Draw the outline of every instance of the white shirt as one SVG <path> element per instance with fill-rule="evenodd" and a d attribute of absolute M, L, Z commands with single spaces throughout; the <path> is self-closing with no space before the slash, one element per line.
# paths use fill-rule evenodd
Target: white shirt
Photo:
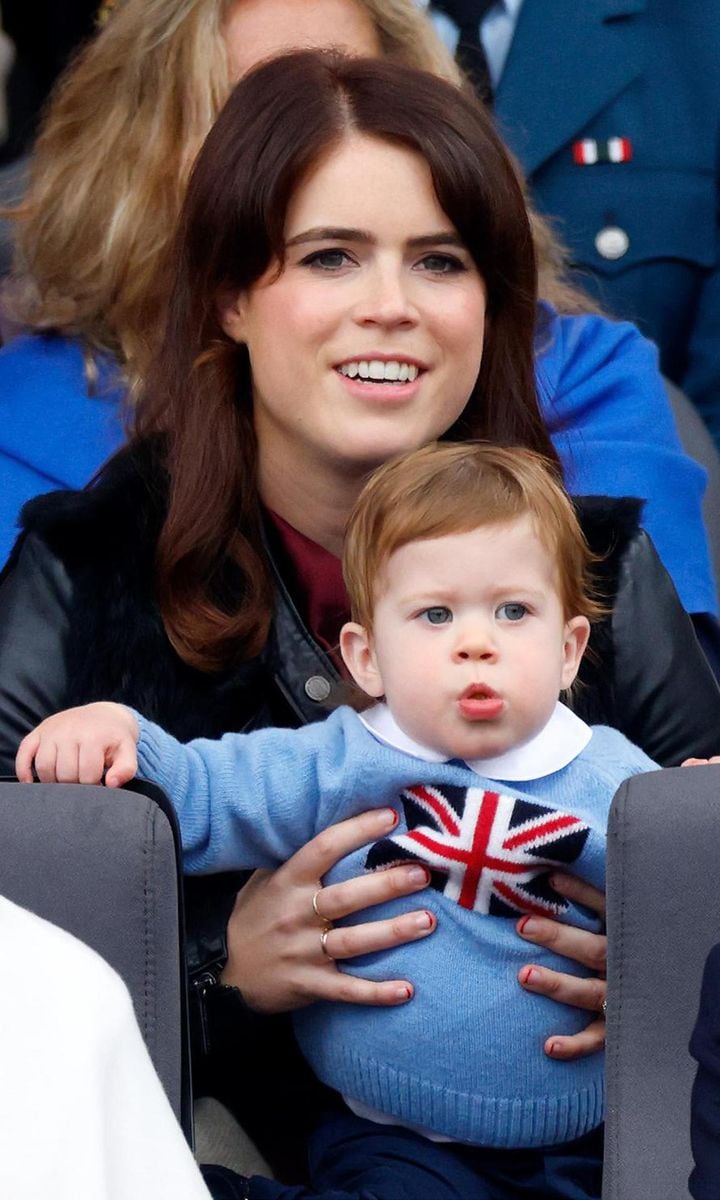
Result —
<path fill-rule="evenodd" d="M 174 1200 L 209 1200 L 209 1194 L 148 1056 L 125 984 L 101 957 L 71 935 L 0 897 L 0 952 L 4 972 L 0 989 L 0 1196 L 7 1200 Z"/>
<path fill-rule="evenodd" d="M 497 0 L 480 24 L 480 36 L 488 62 L 492 86 L 496 88 L 501 77 L 509 52 L 523 0 Z M 431 12 L 431 18 L 439 35 L 451 52 L 455 54 L 458 43 L 458 29 L 445 13 Z M 417 0 L 421 8 L 428 8 L 432 0 Z"/>
<path fill-rule="evenodd" d="M 546 725 L 529 741 L 494 758 L 469 760 L 465 764 L 478 774 L 493 780 L 520 782 L 526 780 L 542 778 L 564 768 L 584 750 L 592 736 L 591 728 L 562 703 L 558 701 Z M 361 721 L 378 740 L 427 762 L 449 761 L 447 757 L 416 742 L 402 731 L 386 704 L 379 704 L 359 714 Z"/>

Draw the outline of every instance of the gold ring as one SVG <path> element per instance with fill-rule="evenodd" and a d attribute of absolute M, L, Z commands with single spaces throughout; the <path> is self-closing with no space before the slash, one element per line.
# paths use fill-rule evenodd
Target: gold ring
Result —
<path fill-rule="evenodd" d="M 320 886 L 314 893 L 312 899 L 312 908 L 314 913 L 321 921 L 325 922 L 326 919 L 319 911 L 317 903 L 317 899 L 322 889 Z"/>
<path fill-rule="evenodd" d="M 329 933 L 331 930 L 331 926 L 329 926 L 321 932 L 320 937 L 321 950 L 326 957 L 331 961 L 335 961 L 334 957 L 332 956 L 327 948 L 327 940 Z"/>

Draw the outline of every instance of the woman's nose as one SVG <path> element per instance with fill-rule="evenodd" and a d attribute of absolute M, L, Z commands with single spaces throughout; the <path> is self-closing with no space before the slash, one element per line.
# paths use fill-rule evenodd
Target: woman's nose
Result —
<path fill-rule="evenodd" d="M 411 297 L 411 285 L 404 279 L 402 271 L 394 267 L 378 268 L 365 278 L 363 292 L 355 308 L 355 320 L 360 325 L 377 325 L 389 328 L 406 326 L 410 327 L 418 323 L 418 314 Z"/>

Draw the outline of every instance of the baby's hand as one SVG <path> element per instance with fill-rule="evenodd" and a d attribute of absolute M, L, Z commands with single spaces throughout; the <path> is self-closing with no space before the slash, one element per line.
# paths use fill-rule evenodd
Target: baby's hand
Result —
<path fill-rule="evenodd" d="M 689 758 L 683 761 L 681 765 L 683 767 L 690 767 L 695 766 L 716 764 L 720 763 L 720 756 L 715 756 L 708 758 Z"/>
<path fill-rule="evenodd" d="M 122 705 L 109 702 L 98 702 L 64 711 L 48 718 L 23 739 L 17 752 L 15 766 L 17 778 L 22 782 L 33 782 L 33 763 L 38 780 L 42 782 L 83 783 L 101 783 L 106 770 L 105 784 L 115 788 L 135 777 L 137 770 L 136 748 L 139 736 L 137 722 L 131 712 Z"/>

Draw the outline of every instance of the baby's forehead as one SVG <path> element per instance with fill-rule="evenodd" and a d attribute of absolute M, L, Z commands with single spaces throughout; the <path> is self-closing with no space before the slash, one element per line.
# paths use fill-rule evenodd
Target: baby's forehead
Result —
<path fill-rule="evenodd" d="M 374 587 L 376 594 L 397 588 L 405 582 L 426 576 L 429 582 L 455 581 L 470 587 L 474 581 L 479 584 L 496 575 L 498 582 L 505 578 L 509 581 L 540 577 L 545 585 L 556 589 L 559 585 L 558 557 L 533 515 L 528 511 L 514 517 L 472 524 L 449 532 L 411 538 L 390 549 L 379 564 Z"/>

